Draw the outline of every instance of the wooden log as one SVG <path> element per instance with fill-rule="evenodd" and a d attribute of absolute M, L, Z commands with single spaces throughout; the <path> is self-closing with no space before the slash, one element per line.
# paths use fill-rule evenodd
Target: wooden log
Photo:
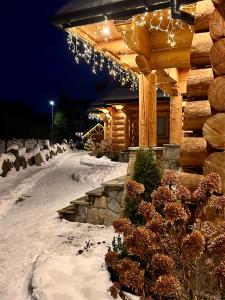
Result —
<path fill-rule="evenodd" d="M 225 152 L 217 152 L 208 156 L 204 162 L 203 167 L 203 174 L 206 175 L 212 172 L 214 172 L 220 175 L 222 182 L 222 192 L 225 193 Z"/>
<path fill-rule="evenodd" d="M 182 140 L 182 97 L 180 92 L 178 96 L 171 96 L 170 99 L 170 137 L 169 142 L 172 144 L 176 144 L 180 145 Z M 172 77 L 179 86 L 179 73 L 177 69 L 173 69 L 173 75 Z"/>
<path fill-rule="evenodd" d="M 225 4 L 224 0 L 211 0 L 213 1 L 215 6 L 220 12 L 224 19 L 225 19 Z"/>
<path fill-rule="evenodd" d="M 212 67 L 216 75 L 225 75 L 225 38 L 222 38 L 215 42 L 211 49 L 209 56 Z"/>
<path fill-rule="evenodd" d="M 225 150 L 225 113 L 219 113 L 212 116 L 204 123 L 203 130 L 203 136 L 212 147 L 218 150 Z"/>
<path fill-rule="evenodd" d="M 201 98 L 203 99 L 208 97 L 207 92 L 210 84 L 214 77 L 213 76 L 213 72 L 211 68 L 205 68 L 207 69 L 202 69 L 190 70 L 187 83 L 187 93 L 189 98 Z"/>
<path fill-rule="evenodd" d="M 211 82 L 208 92 L 208 97 L 210 104 L 216 111 L 221 112 L 225 112 L 225 76 L 221 76 L 216 78 Z"/>
<path fill-rule="evenodd" d="M 172 144 L 176 144 L 180 145 L 182 140 L 182 96 L 180 95 L 178 96 L 171 96 L 170 99 L 170 137 L 169 142 Z"/>
<path fill-rule="evenodd" d="M 210 65 L 209 54 L 211 48 L 213 44 L 212 40 L 210 36 L 209 32 L 202 32 L 204 33 L 200 33 L 194 34 L 192 44 L 191 53 L 191 57 L 190 62 L 191 60 L 191 66 L 193 66 Z"/>
<path fill-rule="evenodd" d="M 142 74 L 139 81 L 139 115 L 139 146 L 142 148 L 149 148 L 153 146 L 156 146 L 157 142 L 157 112 L 156 106 L 157 108 L 156 99 L 156 84 L 155 86 L 156 79 L 154 74 L 150 74 L 146 75 Z"/>
<path fill-rule="evenodd" d="M 207 144 L 205 139 L 203 138 L 190 137 L 186 137 L 182 139 L 182 142 L 180 152 L 180 165 L 182 166 L 195 167 L 200 167 L 202 166 L 204 161 L 207 156 Z"/>
<path fill-rule="evenodd" d="M 225 21 L 220 12 L 219 12 L 216 8 L 210 18 L 209 24 L 209 28 L 211 37 L 213 40 L 217 40 L 221 38 L 225 37 Z"/>
<path fill-rule="evenodd" d="M 196 6 L 195 17 L 195 22 L 194 27 L 195 29 L 195 33 L 200 32 L 207 32 L 209 28 L 209 21 L 210 17 L 213 12 L 214 8 L 214 6 L 211 0 L 203 0 L 205 1 L 201 1 L 197 2 Z"/>
<path fill-rule="evenodd" d="M 212 113 L 210 104 L 208 100 L 203 100 L 205 101 L 199 101 L 187 102 L 185 108 L 184 112 L 183 127 L 184 130 L 201 130 L 205 121 L 210 117 Z"/>
<path fill-rule="evenodd" d="M 198 185 L 203 177 L 203 176 L 198 174 L 194 174 L 182 172 L 180 173 L 178 173 L 178 178 L 182 185 L 186 187 L 192 192 L 196 190 Z"/>
<path fill-rule="evenodd" d="M 190 46 L 186 47 L 182 47 L 178 48 L 166 49 L 158 51 L 152 51 L 151 54 L 151 66 L 153 70 L 171 68 L 189 68 L 190 66 Z"/>

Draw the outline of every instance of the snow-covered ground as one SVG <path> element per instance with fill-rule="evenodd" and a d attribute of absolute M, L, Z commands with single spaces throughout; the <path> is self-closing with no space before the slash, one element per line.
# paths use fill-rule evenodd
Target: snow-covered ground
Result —
<path fill-rule="evenodd" d="M 87 154 L 83 152 L 67 153 L 54 157 L 54 159 L 42 167 L 32 167 L 18 173 L 12 172 L 5 178 L 0 178 L 0 300 L 26 300 L 30 299 L 39 300 L 105 300 L 112 299 L 107 289 L 111 284 L 104 266 L 104 254 L 111 242 L 114 234 L 111 227 L 97 226 L 86 224 L 73 223 L 59 220 L 56 211 L 68 205 L 71 200 L 83 196 L 85 192 L 100 186 L 102 182 L 75 182 L 70 176 L 77 170 L 93 175 L 93 172 L 98 172 L 98 168 L 81 164 L 79 159 L 87 160 Z M 125 175 L 127 164 L 117 163 L 115 167 L 106 167 L 112 178 Z M 77 255 L 78 250 L 82 250 L 88 240 L 93 244 L 88 251 L 84 251 L 81 255 Z"/>

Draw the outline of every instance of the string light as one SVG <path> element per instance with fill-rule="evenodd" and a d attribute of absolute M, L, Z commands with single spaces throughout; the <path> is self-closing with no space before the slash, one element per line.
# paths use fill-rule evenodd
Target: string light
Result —
<path fill-rule="evenodd" d="M 99 121 L 103 121 L 103 119 L 101 115 L 99 114 L 93 113 L 89 113 L 88 115 L 88 119 L 91 120 Z"/>
<path fill-rule="evenodd" d="M 167 42 L 169 47 L 175 47 L 176 45 L 175 35 L 174 30 L 179 29 L 183 30 L 185 29 L 183 26 L 183 22 L 179 20 L 175 20 L 172 18 L 170 10 L 161 10 L 163 9 L 152 12 L 151 14 L 146 12 L 142 15 L 139 16 L 135 18 L 135 26 L 144 27 L 142 26 L 148 27 L 149 31 L 151 31 L 155 30 L 167 33 Z M 188 25 L 189 30 L 193 33 L 192 27 L 193 26 Z"/>
<path fill-rule="evenodd" d="M 104 53 L 98 51 L 89 43 L 80 38 L 78 35 L 69 33 L 67 38 L 67 42 L 70 50 L 74 57 L 76 63 L 80 63 L 81 59 L 85 61 L 92 66 L 92 72 L 96 75 L 98 70 L 103 71 L 101 70 L 108 69 L 109 74 L 123 86 L 129 85 L 131 90 L 137 90 L 139 86 L 139 82 L 138 78 L 136 74 L 130 71 L 123 69 L 121 65 L 112 59 L 104 55 Z"/>

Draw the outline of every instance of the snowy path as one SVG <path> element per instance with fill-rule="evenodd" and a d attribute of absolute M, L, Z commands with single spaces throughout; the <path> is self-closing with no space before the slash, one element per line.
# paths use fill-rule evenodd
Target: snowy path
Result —
<path fill-rule="evenodd" d="M 95 231 L 91 225 L 85 224 L 71 223 L 58 220 L 56 211 L 61 208 L 69 204 L 70 201 L 84 195 L 85 192 L 100 185 L 100 183 L 77 183 L 71 179 L 71 174 L 77 169 L 86 171 L 89 167 L 80 164 L 80 159 L 85 153 L 71 153 L 63 155 L 54 163 L 46 167 L 39 169 L 30 169 L 23 173 L 20 179 L 14 176 L 7 178 L 4 185 L 4 179 L 0 179 L 0 214 L 1 212 L 1 205 L 5 206 L 5 203 L 11 199 L 15 202 L 16 198 L 25 196 L 24 201 L 19 204 L 14 204 L 8 211 L 4 209 L 4 213 L 0 221 L 0 300 L 24 300 L 30 297 L 29 283 L 34 263 L 39 256 L 52 254 L 61 255 L 75 255 L 75 247 L 82 247 L 87 237 L 96 239 L 100 236 L 110 241 L 112 233 L 112 228 L 104 228 L 104 234 L 101 226 L 96 226 Z M 71 243 L 67 240 L 73 235 Z M 67 299 L 65 296 L 59 299 Z"/>

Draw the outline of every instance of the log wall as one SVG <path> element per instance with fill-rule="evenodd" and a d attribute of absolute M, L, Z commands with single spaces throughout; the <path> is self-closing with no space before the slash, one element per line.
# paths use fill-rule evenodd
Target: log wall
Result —
<path fill-rule="evenodd" d="M 208 151 L 207 141 L 203 134 L 203 126 L 212 115 L 212 110 L 208 96 L 208 90 L 214 78 L 213 71 L 210 62 L 210 52 L 213 45 L 213 42 L 209 32 L 209 22 L 214 9 L 213 3 L 209 0 L 205 0 L 203 1 L 197 2 L 196 6 L 195 21 L 195 32 L 193 38 L 191 50 L 191 68 L 188 75 L 187 86 L 187 100 L 183 115 L 183 124 L 184 136 L 181 146 L 180 163 L 183 170 L 190 172 L 194 172 L 202 174 L 204 162 L 208 155 Z M 188 130 L 188 134 L 184 133 Z"/>
<path fill-rule="evenodd" d="M 211 149 L 211 153 L 205 160 L 203 166 L 203 173 L 205 175 L 211 172 L 215 172 L 219 174 L 222 180 L 223 187 L 223 191 L 225 194 L 225 122 L 225 13 L 224 2 L 216 1 L 216 8 L 211 15 L 209 23 L 209 29 L 211 37 L 214 43 L 210 51 L 209 58 L 216 78 L 213 79 L 208 90 L 208 94 L 209 102 L 211 106 L 213 114 L 210 118 L 205 121 L 203 127 L 203 135 L 206 140 L 208 145 Z"/>

